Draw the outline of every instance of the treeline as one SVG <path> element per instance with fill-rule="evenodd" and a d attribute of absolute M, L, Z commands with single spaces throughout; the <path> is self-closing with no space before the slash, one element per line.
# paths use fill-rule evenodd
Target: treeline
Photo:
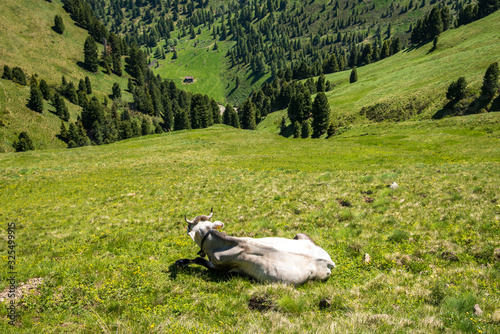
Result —
<path fill-rule="evenodd" d="M 165 39 L 167 48 L 176 44 L 172 31 L 177 27 L 177 38 L 188 36 L 194 38 L 201 33 L 201 28 L 210 29 L 214 40 L 233 40 L 237 44 L 226 54 L 232 67 L 248 66 L 256 76 L 271 72 L 275 77 L 279 69 L 291 68 L 294 72 L 294 79 L 302 79 L 334 71 L 334 65 L 325 71 L 323 64 L 334 54 L 338 61 L 339 70 L 354 66 L 361 66 L 389 56 L 395 53 L 394 49 L 401 49 L 404 43 L 399 36 L 392 36 L 390 24 L 385 30 L 378 24 L 376 31 L 372 36 L 366 20 L 362 16 L 376 10 L 375 5 L 361 5 L 356 1 L 333 1 L 320 7 L 314 2 L 304 4 L 292 3 L 282 0 L 256 0 L 244 3 L 234 1 L 222 3 L 213 3 L 208 1 L 176 0 L 159 1 L 113 0 L 108 4 L 102 0 L 91 0 L 90 6 L 101 20 L 116 34 L 122 34 L 129 45 L 135 44 L 139 46 L 156 47 L 160 40 Z M 392 4 L 384 15 L 391 18 L 400 8 L 398 4 Z M 403 12 L 419 7 L 412 2 Z M 355 31 L 345 30 L 356 25 L 362 28 Z M 165 50 L 160 46 L 160 51 L 156 50 L 157 55 L 165 54 Z M 366 38 L 373 40 L 367 47 Z M 356 58 L 348 64 L 348 58 Z M 386 42 L 395 46 L 387 47 Z"/>
<path fill-rule="evenodd" d="M 418 21 L 411 34 L 411 43 L 416 44 L 425 43 L 431 41 L 443 32 L 453 27 L 457 27 L 474 21 L 482 18 L 494 12 L 500 8 L 500 3 L 496 0 L 478 0 L 478 2 L 467 5 L 459 10 L 455 21 L 454 21 L 448 6 L 441 4 L 433 7 L 431 11 L 423 18 Z"/>

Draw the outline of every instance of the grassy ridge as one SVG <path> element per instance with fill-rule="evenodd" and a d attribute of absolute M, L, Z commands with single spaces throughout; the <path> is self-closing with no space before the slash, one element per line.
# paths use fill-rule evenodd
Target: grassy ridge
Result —
<path fill-rule="evenodd" d="M 360 127 L 333 140 L 291 140 L 263 132 L 235 130 L 221 125 L 198 131 L 184 131 L 129 140 L 105 146 L 17 154 L 9 153 L 0 155 L 0 198 L 3 204 L 0 220 L 17 223 L 18 282 L 41 276 L 45 283 L 19 304 L 18 332 L 57 332 L 62 329 L 74 332 L 237 332 L 354 332 L 393 331 L 429 333 L 445 331 L 492 332 L 498 327 L 493 313 L 500 308 L 500 269 L 493 254 L 498 244 L 499 215 L 498 192 L 500 122 L 494 113 L 437 121 Z M 277 284 L 261 284 L 242 277 L 221 277 L 198 267 L 178 271 L 172 263 L 179 258 L 195 256 L 196 247 L 185 233 L 183 217 L 206 213 L 213 205 L 216 219 L 224 222 L 226 234 L 261 237 L 268 236 L 293 237 L 298 231 L 307 233 L 330 254 L 338 266 L 329 280 L 294 288 Z M 275 307 L 262 313 L 247 308 L 250 297 L 268 298 Z M 332 307 L 321 311 L 317 305 L 322 298 L 332 299 Z M 0 310 L 0 328 L 9 331 L 4 308 Z M 478 303 L 485 313 L 480 316 L 470 315 L 473 304 Z M 385 186 L 395 180 L 401 187 L 393 192 Z M 368 252 L 372 259 L 368 265 L 360 258 Z M 7 249 L 4 241 L 0 249 L 5 262 Z M 451 260 L 446 254 L 455 254 L 458 261 Z"/>
<path fill-rule="evenodd" d="M 40 79 L 45 79 L 51 88 L 59 86 L 63 75 L 77 86 L 79 80 L 88 76 L 92 82 L 93 95 L 97 96 L 101 101 L 112 92 L 112 86 L 114 82 L 118 82 L 122 88 L 123 100 L 131 102 L 132 96 L 124 90 L 127 86 L 127 77 L 108 76 L 100 72 L 95 74 L 85 70 L 80 66 L 84 59 L 83 52 L 83 46 L 88 33 L 84 30 L 76 26 L 69 16 L 62 8 L 60 2 L 18 0 L 5 0 L 0 3 L 0 11 L 2 15 L 0 22 L 0 31 L 3 37 L 0 43 L 0 66 L 7 65 L 12 68 L 17 66 L 23 69 L 29 79 L 32 74 L 37 74 Z M 22 87 L 7 80 L 0 79 L 0 119 L 4 125 L 0 127 L 0 152 L 12 151 L 12 143 L 17 137 L 17 132 L 28 131 L 37 149 L 60 148 L 67 146 L 55 137 L 60 128 L 60 119 L 52 113 L 56 109 L 45 100 L 44 115 L 39 115 L 27 108 L 26 104 L 29 97 L 29 86 Z M 64 34 L 60 35 L 53 30 L 55 15 L 61 15 L 66 28 Z M 79 113 L 80 108 L 72 105 L 66 100 L 73 122 Z"/>
<path fill-rule="evenodd" d="M 414 115 L 409 119 L 418 120 L 431 119 L 448 101 L 445 96 L 449 84 L 464 75 L 470 90 L 478 96 L 486 68 L 492 63 L 499 60 L 500 44 L 494 42 L 500 40 L 500 12 L 496 12 L 488 17 L 457 29 L 447 31 L 440 36 L 437 49 L 431 53 L 432 43 L 405 50 L 384 60 L 357 69 L 358 81 L 353 84 L 349 83 L 350 70 L 324 76 L 336 86 L 327 95 L 331 110 L 332 118 L 337 125 L 346 123 L 341 119 L 349 118 L 353 128 L 367 121 L 360 115 L 361 108 L 381 104 L 388 110 L 401 113 L 405 110 L 411 110 Z M 279 127 L 282 117 L 286 115 L 286 110 L 271 114 L 258 125 L 258 129 L 273 133 L 279 133 Z"/>
<path fill-rule="evenodd" d="M 403 106 L 411 102 L 420 101 L 427 106 L 420 118 L 429 118 L 445 105 L 445 95 L 448 85 L 462 76 L 466 77 L 470 87 L 478 90 L 482 83 L 482 79 L 487 68 L 492 62 L 499 61 L 500 47 L 500 11 L 474 23 L 444 32 L 439 38 L 437 50 L 430 52 L 432 43 L 413 49 L 404 50 L 396 55 L 370 65 L 361 67 L 357 69 L 359 80 L 353 84 L 349 84 L 350 71 L 346 71 L 327 75 L 326 78 L 337 85 L 327 96 L 334 114 L 356 114 L 365 106 L 369 106 L 378 103 L 386 103 L 395 108 Z"/>

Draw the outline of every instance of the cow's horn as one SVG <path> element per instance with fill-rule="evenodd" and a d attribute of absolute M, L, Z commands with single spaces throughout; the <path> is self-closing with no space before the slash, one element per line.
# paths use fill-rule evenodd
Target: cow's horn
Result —
<path fill-rule="evenodd" d="M 207 220 L 211 219 L 211 218 L 213 215 L 213 208 L 212 206 L 210 214 L 207 216 Z"/>
<path fill-rule="evenodd" d="M 185 220 L 188 224 L 192 224 L 194 223 L 188 220 L 186 214 L 185 216 Z"/>

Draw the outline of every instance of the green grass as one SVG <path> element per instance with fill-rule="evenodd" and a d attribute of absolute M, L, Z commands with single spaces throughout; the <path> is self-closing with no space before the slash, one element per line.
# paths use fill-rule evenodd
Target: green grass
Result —
<path fill-rule="evenodd" d="M 77 86 L 80 79 L 88 76 L 92 82 L 93 95 L 103 101 L 105 96 L 111 95 L 113 82 L 118 82 L 122 88 L 123 100 L 127 102 L 132 101 L 132 95 L 125 91 L 127 85 L 127 76 L 119 77 L 115 75 L 109 76 L 101 72 L 94 74 L 83 69 L 77 64 L 84 61 L 83 46 L 88 33 L 75 25 L 68 14 L 62 8 L 60 1 L 49 2 L 45 1 L 11 0 L 0 1 L 0 11 L 2 15 L 0 22 L 0 30 L 4 37 L 0 41 L 0 66 L 3 72 L 3 65 L 7 65 L 12 68 L 18 66 L 25 71 L 29 84 L 29 78 L 36 73 L 40 79 L 45 79 L 52 88 L 59 86 L 63 75 Z M 13 151 L 12 142 L 17 138 L 17 134 L 22 131 L 27 131 L 34 140 L 36 149 L 59 148 L 67 146 L 56 138 L 60 128 L 60 119 L 51 112 L 55 109 L 45 100 L 44 112 L 42 116 L 27 108 L 26 104 L 29 97 L 29 86 L 22 87 L 7 80 L 0 79 L 0 104 L 2 108 L 0 115 L 0 119 L 4 125 L 0 127 L 0 152 Z M 52 30 L 55 15 L 60 15 L 63 19 L 66 29 L 62 36 Z M 73 122 L 79 113 L 81 108 L 73 105 L 66 100 Z"/>
<path fill-rule="evenodd" d="M 499 328 L 491 316 L 500 306 L 500 264 L 493 259 L 493 250 L 499 248 L 500 211 L 498 194 L 500 166 L 500 117 L 495 113 L 434 121 L 360 126 L 332 140 L 292 140 L 262 131 L 238 130 L 224 126 L 138 138 L 109 145 L 68 150 L 51 150 L 0 154 L 0 219 L 5 230 L 8 222 L 16 222 L 17 282 L 41 276 L 45 283 L 18 304 L 19 321 L 14 329 L 7 324 L 5 307 L 0 310 L 0 332 L 51 333 L 66 331 L 75 333 L 114 332 L 239 332 L 323 332 L 406 332 L 427 333 L 450 332 L 494 332 Z M 193 257 L 198 250 L 185 231 L 183 217 L 204 214 L 214 206 L 214 219 L 225 222 L 224 232 L 238 236 L 267 236 L 292 237 L 299 232 L 308 233 L 338 264 L 328 282 L 313 282 L 297 288 L 276 284 L 257 283 L 243 277 L 215 275 L 200 267 L 179 270 L 172 264 L 179 258 Z M 248 308 L 250 298 L 264 298 L 272 308 L 262 312 Z M 1 258 L 7 262 L 7 243 L 5 237 L 0 245 Z M 484 312 L 480 317 L 472 314 L 471 303 L 478 303 Z M 442 252 L 455 252 L 460 261 L 447 261 Z M 331 299 L 331 307 L 320 311 L 319 300 Z M 0 292 L 6 287 L 6 272 L 2 272 Z M 393 191 L 386 186 L 397 181 L 400 189 Z M 370 254 L 370 264 L 361 261 L 364 253 Z M 350 207 L 341 206 L 339 199 L 350 202 Z"/>
<path fill-rule="evenodd" d="M 444 32 L 439 38 L 437 50 L 431 53 L 432 43 L 413 49 L 407 49 L 384 60 L 357 69 L 358 81 L 353 84 L 349 84 L 350 70 L 329 75 L 325 77 L 337 86 L 327 94 L 334 118 L 345 114 L 358 115 L 362 107 L 370 106 L 380 103 L 388 105 L 392 109 L 399 109 L 404 108 L 411 103 L 420 102 L 424 107 L 420 116 L 413 118 L 418 119 L 430 118 L 446 104 L 446 90 L 450 83 L 464 75 L 471 89 L 479 90 L 484 74 L 491 63 L 499 61 L 500 47 L 500 11 L 483 19 L 462 27 Z"/>
<path fill-rule="evenodd" d="M 214 42 L 208 29 L 202 29 L 203 33 L 192 40 L 188 35 L 181 39 L 176 47 L 178 58 L 172 61 L 173 52 L 167 53 L 165 60 L 158 60 L 160 67 L 152 67 L 155 73 L 160 75 L 165 79 L 174 81 L 177 86 L 194 93 L 202 93 L 214 98 L 219 103 L 225 104 L 225 88 L 224 81 L 220 78 L 224 76 L 226 64 L 224 59 L 228 49 L 233 43 L 218 42 L 218 51 L 213 51 Z M 191 84 L 184 84 L 183 81 L 186 76 L 194 76 L 195 82 Z M 171 33 L 175 37 L 177 32 Z"/>

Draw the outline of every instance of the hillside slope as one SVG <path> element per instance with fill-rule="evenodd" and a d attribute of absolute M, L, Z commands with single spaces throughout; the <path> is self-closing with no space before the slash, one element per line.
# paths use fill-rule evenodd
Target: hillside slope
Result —
<path fill-rule="evenodd" d="M 461 75 L 467 79 L 470 93 L 478 95 L 485 71 L 492 62 L 500 61 L 500 12 L 496 12 L 487 17 L 467 25 L 444 32 L 439 38 L 437 49 L 431 52 L 432 43 L 404 50 L 393 56 L 375 63 L 357 68 L 358 82 L 349 84 L 350 70 L 324 76 L 336 86 L 331 91 L 326 93 L 331 108 L 332 120 L 340 126 L 352 123 L 363 123 L 368 120 L 359 114 L 363 107 L 379 105 L 389 113 L 410 115 L 409 120 L 430 119 L 447 104 L 446 91 L 451 82 L 456 81 Z M 270 114 L 257 128 L 275 133 L 279 132 L 279 124 L 286 111 L 281 111 L 274 115 Z"/>
<path fill-rule="evenodd" d="M 0 43 L 0 67 L 7 65 L 11 68 L 16 66 L 22 68 L 29 79 L 31 75 L 37 74 L 39 79 L 45 79 L 50 87 L 60 86 L 62 76 L 77 85 L 79 80 L 88 76 L 92 84 L 93 94 L 101 101 L 112 92 L 113 83 L 118 82 L 122 88 L 124 101 L 130 101 L 132 96 L 124 90 L 127 86 L 127 76 L 119 77 L 114 75 L 110 76 L 103 73 L 91 73 L 82 68 L 80 64 L 84 61 L 83 50 L 84 42 L 88 35 L 87 31 L 76 26 L 73 21 L 58 2 L 19 0 L 5 0 L 0 2 L 0 11 L 2 15 L 0 22 L 0 32 L 2 36 Z M 44 114 L 39 114 L 32 111 L 26 106 L 30 91 L 29 86 L 21 86 L 5 79 L 0 79 L 0 152 L 11 151 L 13 142 L 20 131 L 27 131 L 33 139 L 36 149 L 59 148 L 67 147 L 65 143 L 56 137 L 60 129 L 60 118 L 53 113 L 54 107 L 45 101 Z M 55 15 L 61 15 L 66 28 L 64 34 L 60 35 L 53 30 Z M 75 120 L 81 108 L 77 106 L 67 103 L 73 121 Z"/>
<path fill-rule="evenodd" d="M 468 25 L 444 32 L 439 38 L 437 50 L 431 52 L 432 43 L 405 50 L 393 56 L 379 62 L 358 68 L 358 82 L 349 85 L 349 71 L 327 75 L 326 78 L 338 86 L 327 94 L 332 110 L 339 114 L 356 114 L 364 107 L 371 106 L 378 103 L 390 105 L 394 108 L 400 108 L 410 103 L 418 104 L 424 106 L 421 117 L 426 118 L 432 117 L 446 102 L 446 90 L 450 83 L 457 80 L 459 76 L 464 76 L 469 83 L 469 87 L 478 91 L 487 68 L 492 63 L 500 60 L 500 11 Z"/>
<path fill-rule="evenodd" d="M 193 131 L 181 131 L 122 141 L 108 145 L 61 150 L 0 154 L 0 221 L 16 223 L 16 280 L 21 283 L 36 278 L 44 282 L 32 294 L 26 294 L 17 310 L 16 333 L 72 332 L 77 333 L 113 332 L 148 333 L 158 332 L 251 333 L 410 332 L 414 333 L 475 332 L 493 333 L 498 327 L 500 261 L 495 260 L 500 225 L 498 183 L 500 169 L 499 120 L 493 113 L 425 122 L 406 122 L 367 128 L 355 136 L 328 140 L 291 140 L 272 134 L 219 126 Z M 246 277 L 218 275 L 200 267 L 180 269 L 173 264 L 178 259 L 195 256 L 198 248 L 186 234 L 184 218 L 207 213 L 213 206 L 215 219 L 225 223 L 223 232 L 238 236 L 293 238 L 297 232 L 306 233 L 330 254 L 337 266 L 327 282 L 311 282 L 298 288 L 279 284 L 258 283 Z M 249 306 L 250 299 L 265 298 L 273 308 L 261 312 Z M 0 332 L 10 332 L 6 307 L 0 308 Z M 482 315 L 470 315 L 476 302 L 483 309 Z M 318 307 L 321 298 L 333 301 L 325 310 Z M 0 254 L 5 259 L 9 249 L 4 241 Z M 0 292 L 8 288 L 6 280 L 0 281 Z M 393 182 L 400 184 L 396 191 L 386 187 Z M 369 263 L 362 260 L 364 253 L 371 255 Z"/>

